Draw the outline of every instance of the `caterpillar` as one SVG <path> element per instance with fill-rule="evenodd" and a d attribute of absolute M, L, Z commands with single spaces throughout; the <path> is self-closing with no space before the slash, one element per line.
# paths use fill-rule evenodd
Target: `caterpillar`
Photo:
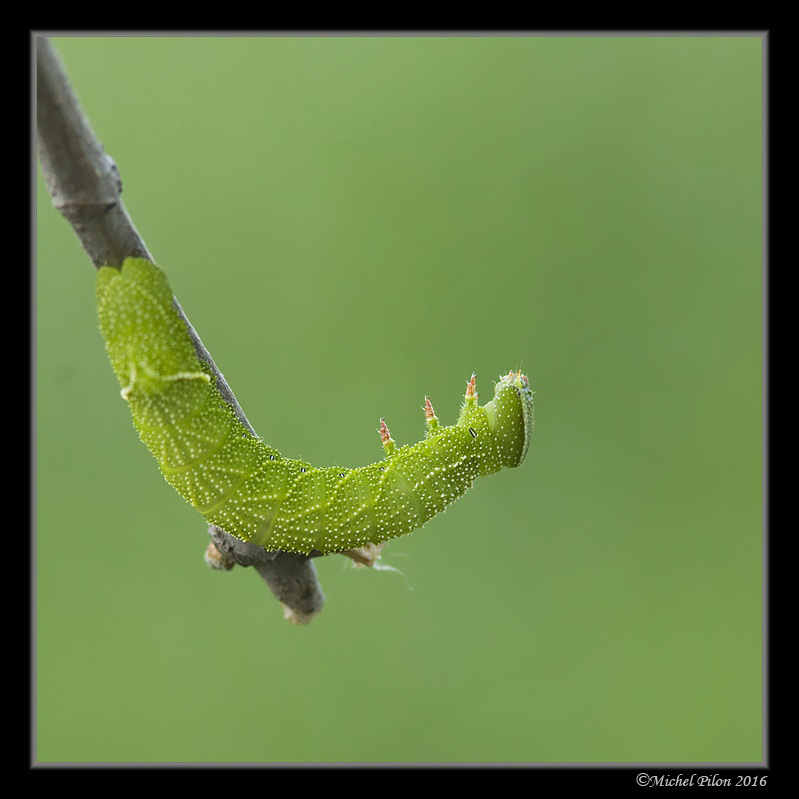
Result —
<path fill-rule="evenodd" d="M 174 306 L 172 292 L 164 272 L 146 259 L 128 258 L 119 269 L 102 266 L 95 277 L 99 322 L 109 358 L 141 439 L 155 457 L 164 477 L 207 521 L 236 537 L 273 551 L 329 554 L 382 542 L 414 531 L 467 491 L 477 477 L 520 465 L 528 451 L 533 425 L 533 394 L 526 375 L 513 371 L 499 379 L 492 400 L 480 407 L 474 377 L 469 381 L 458 421 L 452 426 L 441 426 L 429 399 L 425 399 L 426 436 L 416 444 L 397 447 L 383 419 L 379 429 L 386 458 L 363 468 L 318 468 L 300 460 L 286 458 L 248 430 L 219 391 L 211 367 L 199 358 L 187 328 Z"/>

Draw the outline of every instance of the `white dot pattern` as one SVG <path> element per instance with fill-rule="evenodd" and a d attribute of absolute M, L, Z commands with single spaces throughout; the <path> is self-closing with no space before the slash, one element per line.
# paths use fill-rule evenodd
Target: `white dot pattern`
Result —
<path fill-rule="evenodd" d="M 109 355 L 141 438 L 156 458 L 167 481 L 211 523 L 238 537 L 273 550 L 308 553 L 315 550 L 325 553 L 346 550 L 404 535 L 418 528 L 466 492 L 476 478 L 520 463 L 526 453 L 532 428 L 532 390 L 521 371 L 499 379 L 493 400 L 481 408 L 468 394 L 456 424 L 448 427 L 431 426 L 425 439 L 411 446 L 392 448 L 384 461 L 356 469 L 317 468 L 299 460 L 285 459 L 245 429 L 219 391 L 207 365 L 198 359 L 187 330 L 172 304 L 172 294 L 163 272 L 143 259 L 127 259 L 121 271 L 105 267 L 98 271 L 97 288 L 99 320 Z"/>

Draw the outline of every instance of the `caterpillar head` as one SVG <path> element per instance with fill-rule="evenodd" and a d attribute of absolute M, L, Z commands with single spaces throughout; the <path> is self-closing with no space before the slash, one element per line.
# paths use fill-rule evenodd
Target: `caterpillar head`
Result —
<path fill-rule="evenodd" d="M 502 465 L 506 467 L 515 467 L 521 464 L 527 454 L 533 429 L 533 392 L 530 387 L 528 379 L 521 371 L 512 371 L 505 376 L 501 376 L 496 386 L 494 398 L 483 407 L 492 425 L 494 434 L 497 438 L 498 448 L 501 454 Z"/>

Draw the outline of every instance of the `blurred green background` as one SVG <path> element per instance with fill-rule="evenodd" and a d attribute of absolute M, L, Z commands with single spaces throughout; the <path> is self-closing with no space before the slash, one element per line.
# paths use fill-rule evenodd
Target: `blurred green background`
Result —
<path fill-rule="evenodd" d="M 57 38 L 55 42 L 95 129 L 122 172 L 125 205 L 258 433 L 286 454 L 321 464 L 361 465 L 383 457 L 376 426 L 384 415 L 398 444 L 423 436 L 423 397 L 429 394 L 443 423 L 452 423 L 473 370 L 484 402 L 499 374 L 522 367 L 536 390 L 536 430 L 523 467 L 488 478 L 424 529 L 387 545 L 383 561 L 402 572 L 355 570 L 340 555 L 317 560 L 328 604 L 310 627 L 292 627 L 253 570 L 214 573 L 202 563 L 207 536 L 203 520 L 168 487 L 133 429 L 96 329 L 92 268 L 37 177 L 36 352 L 36 749 L 38 761 L 243 762 L 756 762 L 762 759 L 761 695 L 762 40 L 758 37 L 493 37 Z"/>

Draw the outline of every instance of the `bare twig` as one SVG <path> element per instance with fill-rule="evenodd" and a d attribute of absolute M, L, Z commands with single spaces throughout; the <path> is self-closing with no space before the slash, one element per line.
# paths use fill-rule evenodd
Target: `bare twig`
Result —
<path fill-rule="evenodd" d="M 287 620 L 296 624 L 307 624 L 321 609 L 324 599 L 311 558 L 300 554 L 268 552 L 262 547 L 239 540 L 226 533 L 218 527 L 211 525 L 208 530 L 212 538 L 211 546 L 223 560 L 245 566 L 253 566 L 268 585 L 283 607 L 284 615 Z M 215 568 L 230 568 L 225 564 Z"/>
<path fill-rule="evenodd" d="M 119 267 L 125 257 L 141 257 L 153 260 L 128 215 L 120 198 L 121 183 L 116 166 L 97 139 L 73 91 L 53 44 L 44 36 L 37 39 L 37 119 L 39 160 L 54 205 L 70 223 L 95 266 L 108 265 Z"/>
<path fill-rule="evenodd" d="M 56 50 L 46 37 L 37 37 L 37 119 L 39 160 L 54 205 L 69 222 L 95 267 L 106 265 L 119 267 L 126 257 L 142 257 L 155 262 L 134 226 L 121 199 L 122 186 L 117 168 L 96 137 L 70 84 Z M 219 528 L 211 527 L 212 543 L 218 553 L 207 555 L 206 560 L 217 568 L 230 568 L 233 563 L 245 566 L 253 565 L 282 604 L 286 618 L 295 623 L 307 623 L 322 607 L 324 598 L 313 563 L 308 557 L 289 553 L 274 553 L 239 541 Z M 255 433 L 226 382 L 175 299 L 175 306 L 187 326 L 199 357 L 211 367 L 221 392 L 248 430 Z"/>

